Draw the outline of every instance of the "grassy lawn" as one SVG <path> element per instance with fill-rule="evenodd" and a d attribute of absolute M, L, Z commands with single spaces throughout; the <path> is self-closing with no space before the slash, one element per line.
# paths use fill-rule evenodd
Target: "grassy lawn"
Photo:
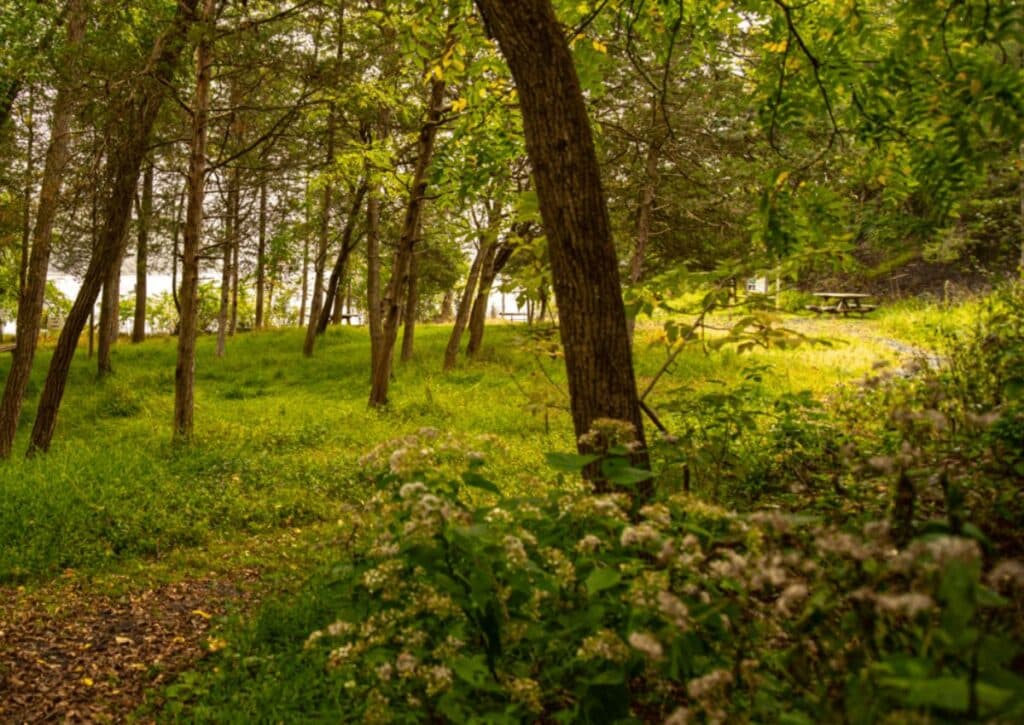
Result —
<path fill-rule="evenodd" d="M 175 340 L 162 337 L 134 346 L 122 341 L 114 352 L 115 376 L 97 383 L 92 362 L 82 353 L 75 359 L 52 451 L 29 460 L 16 456 L 0 468 L 0 582 L 38 581 L 69 569 L 100 573 L 135 559 L 160 560 L 179 549 L 337 519 L 345 502 L 365 498 L 357 461 L 375 445 L 428 426 L 470 437 L 486 434 L 501 453 L 493 457 L 496 479 L 505 471 L 534 471 L 542 481 L 551 477 L 542 464 L 542 453 L 573 448 L 561 359 L 538 352 L 519 325 L 492 325 L 481 358 L 443 376 L 438 366 L 448 334 L 447 326 L 421 325 L 415 360 L 398 366 L 389 409 L 375 412 L 366 406 L 369 359 L 365 328 L 343 327 L 330 329 L 311 360 L 300 356 L 302 331 L 283 330 L 241 335 L 230 341 L 226 358 L 216 359 L 211 337 L 200 340 L 197 367 L 196 441 L 190 448 L 176 447 L 170 441 Z M 767 365 L 765 386 L 779 394 L 807 389 L 822 397 L 841 383 L 866 375 L 878 360 L 894 361 L 898 353 L 881 338 L 920 329 L 921 309 L 886 314 L 881 320 L 784 320 L 784 324 L 831 343 L 739 354 L 729 349 L 705 354 L 696 346 L 678 357 L 648 400 L 659 411 L 681 389 L 710 390 L 737 382 L 752 365 Z M 668 354 L 657 327 L 637 331 L 637 370 L 641 388 L 658 371 Z M 45 348 L 37 361 L 16 449 L 23 451 L 49 355 Z M 660 416 L 671 431 L 677 419 L 670 405 Z"/>

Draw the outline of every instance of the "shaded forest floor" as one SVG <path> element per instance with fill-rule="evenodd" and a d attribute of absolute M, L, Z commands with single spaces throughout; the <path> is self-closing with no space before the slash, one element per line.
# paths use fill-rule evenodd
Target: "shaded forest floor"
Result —
<path fill-rule="evenodd" d="M 365 402 L 368 355 L 362 328 L 331 330 L 312 361 L 300 357 L 301 332 L 284 331 L 244 335 L 231 342 L 226 360 L 214 359 L 210 339 L 200 346 L 196 445 L 186 452 L 169 444 L 174 341 L 159 338 L 140 346 L 119 345 L 113 379 L 97 384 L 84 354 L 76 361 L 53 452 L 33 461 L 14 460 L 0 470 L 0 655 L 0 721 L 99 721 L 120 719 L 223 643 L 213 626 L 223 615 L 244 613 L 267 595 L 282 595 L 300 586 L 310 571 L 344 553 L 345 511 L 367 495 L 357 461 L 378 442 L 429 426 L 473 437 L 484 433 L 501 452 L 494 465 L 500 470 L 534 470 L 544 451 L 572 449 L 559 360 L 546 355 L 547 337 L 526 335 L 525 326 L 492 326 L 482 358 L 443 377 L 439 371 L 447 327 L 421 327 L 417 359 L 399 369 L 389 411 L 367 411 Z M 898 363 L 930 342 L 911 310 L 877 320 L 791 320 L 785 324 L 805 335 L 832 339 L 835 344 L 740 356 L 730 351 L 684 354 L 671 370 L 665 386 L 705 386 L 708 380 L 741 380 L 752 359 L 773 368 L 772 384 L 784 390 L 808 389 L 822 397 L 838 384 L 863 378 L 881 363 Z M 655 327 L 638 335 L 640 385 L 659 369 L 666 355 Z M 49 357 L 42 354 L 30 393 L 37 391 Z M 22 422 L 22 436 L 30 426 L 30 411 Z M 662 401 L 656 393 L 651 404 L 660 410 Z M 672 412 L 662 416 L 672 428 Z"/>

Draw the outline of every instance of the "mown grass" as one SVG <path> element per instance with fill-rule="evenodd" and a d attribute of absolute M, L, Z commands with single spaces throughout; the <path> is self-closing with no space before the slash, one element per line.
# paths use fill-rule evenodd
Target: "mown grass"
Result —
<path fill-rule="evenodd" d="M 302 331 L 284 330 L 239 335 L 229 342 L 227 357 L 216 359 L 212 339 L 203 338 L 198 345 L 195 442 L 186 447 L 171 444 L 175 340 L 161 337 L 136 346 L 122 341 L 114 352 L 115 375 L 97 382 L 93 362 L 81 350 L 74 363 L 52 450 L 28 460 L 22 457 L 49 355 L 45 349 L 37 360 L 13 459 L 0 466 L 0 582 L 40 580 L 69 568 L 89 572 L 107 571 L 135 558 L 164 558 L 176 549 L 209 545 L 237 537 L 335 519 L 342 503 L 364 497 L 357 460 L 377 443 L 429 426 L 467 436 L 491 434 L 502 452 L 494 461 L 496 478 L 523 480 L 501 472 L 530 471 L 542 479 L 551 478 L 542 463 L 544 451 L 573 449 L 561 358 L 535 353 L 523 340 L 524 326 L 490 326 L 482 356 L 444 376 L 439 369 L 449 327 L 424 325 L 418 327 L 417 354 L 411 362 L 398 365 L 388 410 L 367 409 L 369 353 L 365 328 L 343 327 L 330 330 L 310 360 L 300 355 Z M 648 400 L 657 411 L 682 386 L 704 388 L 736 382 L 752 363 L 771 365 L 767 384 L 779 393 L 807 389 L 821 396 L 840 383 L 865 375 L 879 358 L 893 359 L 894 351 L 878 341 L 880 322 L 866 320 L 814 324 L 813 335 L 832 338 L 832 345 L 739 354 L 729 349 L 705 355 L 698 345 L 680 355 Z M 641 387 L 660 369 L 667 355 L 655 325 L 637 331 L 637 372 Z M 916 321 L 901 326 L 896 313 L 885 316 L 892 335 L 900 329 L 918 329 Z M 670 412 L 663 417 L 671 429 L 674 418 Z"/>

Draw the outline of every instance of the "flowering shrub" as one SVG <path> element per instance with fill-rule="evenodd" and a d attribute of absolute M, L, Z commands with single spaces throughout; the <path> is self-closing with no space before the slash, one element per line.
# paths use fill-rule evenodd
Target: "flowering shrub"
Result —
<path fill-rule="evenodd" d="M 987 566 L 975 541 L 950 535 L 922 537 L 901 550 L 892 540 L 887 523 L 873 523 L 861 531 L 841 531 L 809 519 L 770 513 L 740 516 L 679 493 L 641 505 L 625 492 L 597 494 L 579 479 L 533 497 L 503 498 L 482 473 L 482 456 L 462 454 L 462 476 L 442 474 L 435 464 L 438 448 L 451 463 L 459 444 L 428 431 L 411 437 L 374 452 L 366 461 L 378 488 L 356 522 L 355 550 L 341 571 L 338 586 L 349 593 L 333 618 L 307 637 L 305 657 L 318 658 L 336 685 L 344 717 L 380 723 L 443 718 L 459 722 L 662 720 L 675 723 L 742 719 L 869 722 L 891 713 L 1011 719 L 1024 718 L 1024 681 L 1014 671 L 1021 655 L 1020 594 L 1024 592 L 1024 564 L 1010 560 Z"/>

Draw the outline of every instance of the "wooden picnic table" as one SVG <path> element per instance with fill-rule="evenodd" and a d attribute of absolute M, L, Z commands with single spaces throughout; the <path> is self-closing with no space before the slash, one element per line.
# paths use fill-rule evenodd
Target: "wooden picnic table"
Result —
<path fill-rule="evenodd" d="M 846 315 L 850 313 L 858 313 L 862 315 L 875 309 L 877 305 L 862 304 L 862 300 L 870 298 L 871 294 L 851 292 L 834 292 L 827 291 L 813 293 L 814 297 L 823 298 L 824 305 L 808 305 L 807 309 L 819 313 L 826 313 Z"/>
<path fill-rule="evenodd" d="M 517 319 L 520 319 L 526 321 L 530 318 L 527 312 L 502 312 L 498 314 L 502 317 L 507 318 L 511 322 Z"/>

